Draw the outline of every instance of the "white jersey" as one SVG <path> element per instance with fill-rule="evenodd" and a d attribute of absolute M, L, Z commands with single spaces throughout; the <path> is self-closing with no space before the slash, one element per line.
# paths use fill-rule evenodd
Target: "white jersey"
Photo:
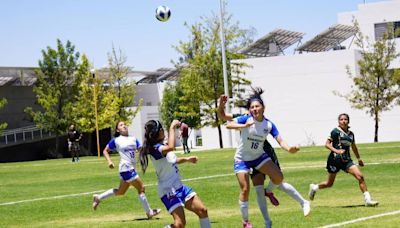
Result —
<path fill-rule="evenodd" d="M 163 155 L 162 150 L 163 144 L 157 144 L 150 148 L 149 154 L 154 166 L 155 167 L 158 181 L 158 192 L 160 197 L 163 197 L 164 195 L 168 195 L 174 192 L 178 189 L 183 186 L 179 172 L 177 164 L 168 162 L 165 156 Z"/>
<path fill-rule="evenodd" d="M 244 115 L 238 117 L 233 120 L 238 123 L 243 124 L 250 120 L 254 120 L 255 123 L 249 127 L 240 129 L 241 132 L 239 141 L 239 145 L 236 151 L 235 156 L 235 160 L 247 161 L 251 161 L 256 159 L 266 152 L 263 149 L 264 142 L 269 133 L 275 138 L 279 135 L 279 133 L 276 127 L 272 122 L 265 118 L 260 122 L 256 120 L 250 115 Z"/>
<path fill-rule="evenodd" d="M 135 168 L 135 165 L 136 161 L 135 156 L 136 152 L 141 145 L 141 144 L 138 139 L 132 136 L 123 136 L 121 135 L 117 137 L 112 139 L 108 144 L 109 149 L 118 152 L 120 156 L 119 168 L 119 172 L 123 172 L 131 170 Z"/>

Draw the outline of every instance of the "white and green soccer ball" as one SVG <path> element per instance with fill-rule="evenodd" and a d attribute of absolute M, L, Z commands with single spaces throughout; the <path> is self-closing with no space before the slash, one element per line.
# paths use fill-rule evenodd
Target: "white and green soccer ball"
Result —
<path fill-rule="evenodd" d="M 155 15 L 158 20 L 164 22 L 168 21 L 171 15 L 171 9 L 170 11 L 169 7 L 165 6 L 160 6 L 158 7 L 157 7 L 156 11 L 156 15 Z"/>

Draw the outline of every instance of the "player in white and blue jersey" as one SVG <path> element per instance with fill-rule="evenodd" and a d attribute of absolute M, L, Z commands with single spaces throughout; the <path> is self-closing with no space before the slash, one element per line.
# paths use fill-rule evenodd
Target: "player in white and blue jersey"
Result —
<path fill-rule="evenodd" d="M 112 188 L 100 194 L 95 194 L 93 197 L 93 209 L 95 210 L 101 201 L 109 197 L 113 196 L 124 195 L 125 193 L 131 185 L 136 189 L 138 193 L 139 199 L 145 211 L 148 218 L 149 219 L 160 213 L 161 209 L 151 209 L 145 194 L 145 189 L 144 184 L 138 175 L 135 169 L 135 162 L 136 152 L 141 146 L 141 144 L 137 138 L 128 135 L 128 131 L 127 127 L 123 121 L 119 121 L 116 126 L 115 131 L 115 137 L 107 145 L 103 151 L 104 156 L 108 163 L 109 168 L 114 169 L 114 164 L 109 155 L 109 151 L 116 151 L 120 154 L 119 170 L 121 182 L 118 188 Z"/>
<path fill-rule="evenodd" d="M 211 227 L 210 221 L 208 217 L 207 209 L 199 197 L 190 187 L 186 186 L 182 183 L 177 164 L 188 162 L 195 163 L 199 160 L 197 156 L 181 157 L 177 157 L 173 151 L 175 148 L 175 133 L 176 127 L 181 123 L 177 120 L 174 120 L 171 124 L 168 136 L 168 144 L 164 145 L 163 143 L 165 136 L 164 131 L 160 122 L 154 120 L 150 120 L 145 125 L 145 139 L 141 150 L 140 159 L 143 172 L 145 172 L 148 165 L 148 157 L 149 155 L 156 170 L 158 182 L 158 190 L 160 199 L 174 219 L 174 224 L 169 225 L 166 227 L 185 227 L 186 221 L 184 211 L 184 207 L 193 212 L 199 217 L 201 228 L 207 228 Z"/>
<path fill-rule="evenodd" d="M 273 205 L 278 206 L 279 202 L 276 198 L 271 190 L 277 187 L 284 192 L 290 196 L 299 203 L 302 209 L 304 216 L 308 216 L 311 210 L 309 201 L 305 200 L 301 195 L 292 185 L 288 183 L 283 181 L 280 185 L 274 185 L 270 179 L 270 181 L 267 188 L 265 188 L 264 194 L 262 189 L 264 185 L 265 175 L 254 169 L 253 169 L 250 175 L 253 185 L 256 189 L 257 195 L 257 200 L 259 203 L 259 205 L 263 205 L 263 201 L 264 195 L 268 197 Z M 217 112 L 218 112 L 219 118 L 230 121 L 242 115 L 236 114 L 225 113 L 224 107 L 228 99 L 226 95 L 221 95 Z M 263 143 L 263 149 L 268 155 L 271 159 L 278 167 L 280 169 L 278 158 L 274 150 L 266 138 Z M 269 120 L 270 124 L 271 134 L 278 142 L 283 140 L 279 133 L 276 126 Z"/>
<path fill-rule="evenodd" d="M 240 130 L 240 134 L 239 145 L 235 154 L 234 161 L 234 168 L 241 190 L 239 197 L 240 210 L 242 215 L 243 223 L 243 227 L 252 227 L 248 220 L 248 210 L 249 184 L 249 176 L 250 170 L 255 170 L 270 177 L 271 181 L 276 185 L 281 185 L 283 181 L 283 175 L 280 169 L 271 159 L 263 148 L 264 142 L 270 133 L 275 138 L 282 148 L 293 154 L 299 150 L 299 146 L 290 146 L 281 138 L 275 125 L 269 120 L 264 117 L 264 103 L 261 97 L 263 90 L 259 88 L 253 89 L 253 93 L 247 101 L 246 107 L 249 111 L 249 115 L 240 116 L 227 124 L 227 128 Z M 263 179 L 258 181 L 256 188 L 258 204 L 263 215 L 266 227 L 271 227 L 272 222 L 269 217 L 264 194 Z M 256 183 L 253 177 L 253 183 Z"/>

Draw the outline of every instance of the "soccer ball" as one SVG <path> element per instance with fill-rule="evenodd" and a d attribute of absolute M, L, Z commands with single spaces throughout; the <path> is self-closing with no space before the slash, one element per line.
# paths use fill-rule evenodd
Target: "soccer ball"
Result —
<path fill-rule="evenodd" d="M 158 20 L 164 22 L 168 21 L 171 15 L 171 11 L 170 11 L 169 7 L 165 6 L 160 6 L 158 7 L 157 7 L 156 11 L 156 15 L 155 15 Z"/>

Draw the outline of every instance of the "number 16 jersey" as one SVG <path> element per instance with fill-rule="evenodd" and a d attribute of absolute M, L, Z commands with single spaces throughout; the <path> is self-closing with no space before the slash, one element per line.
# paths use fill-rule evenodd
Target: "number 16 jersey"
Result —
<path fill-rule="evenodd" d="M 256 159 L 266 152 L 263 149 L 263 145 L 266 138 L 270 133 L 275 139 L 279 134 L 279 132 L 276 127 L 274 123 L 269 120 L 265 118 L 260 122 L 256 120 L 250 115 L 245 115 L 237 117 L 233 120 L 240 124 L 244 124 L 248 121 L 254 120 L 255 123 L 249 127 L 240 129 L 240 134 L 239 145 L 236 151 L 235 156 L 235 160 L 247 161 L 251 161 Z"/>

